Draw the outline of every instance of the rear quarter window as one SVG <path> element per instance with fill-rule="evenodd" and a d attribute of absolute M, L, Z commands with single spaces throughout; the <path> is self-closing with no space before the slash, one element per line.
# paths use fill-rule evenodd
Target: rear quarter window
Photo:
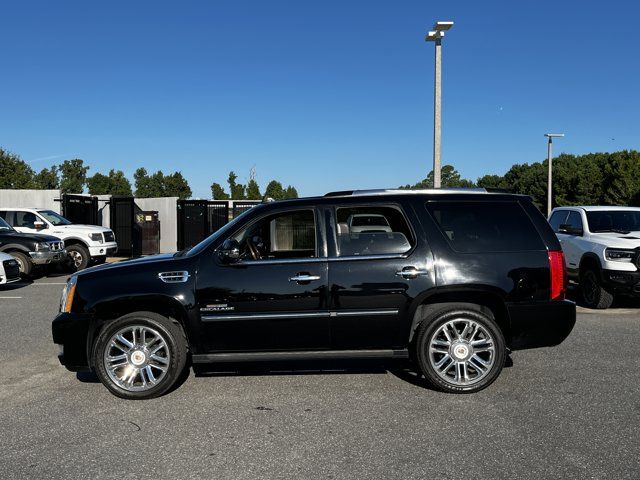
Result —
<path fill-rule="evenodd" d="M 434 219 L 451 248 L 459 253 L 477 253 L 545 250 L 545 245 L 527 214 L 517 202 L 427 202 L 426 208 Z"/>

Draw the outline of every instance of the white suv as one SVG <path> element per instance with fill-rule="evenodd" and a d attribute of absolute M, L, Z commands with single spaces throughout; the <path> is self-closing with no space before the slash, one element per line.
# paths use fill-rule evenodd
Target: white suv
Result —
<path fill-rule="evenodd" d="M 118 248 L 113 231 L 103 226 L 74 224 L 57 213 L 51 210 L 35 208 L 2 208 L 0 210 L 0 216 L 18 231 L 25 233 L 45 233 L 53 235 L 64 240 L 67 252 L 74 267 L 78 270 L 85 269 L 91 261 L 96 264 L 104 263 L 107 256 L 113 256 Z"/>
<path fill-rule="evenodd" d="M 640 296 L 640 208 L 628 207 L 609 207 L 584 206 L 580 207 L 562 207 L 554 209 L 549 220 L 561 243 L 565 254 L 569 279 L 579 282 L 585 304 L 592 308 L 606 309 L 612 304 L 615 294 L 634 296 Z"/>

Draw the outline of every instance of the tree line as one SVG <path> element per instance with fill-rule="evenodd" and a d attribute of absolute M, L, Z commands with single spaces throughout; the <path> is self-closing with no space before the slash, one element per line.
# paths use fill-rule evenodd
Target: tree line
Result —
<path fill-rule="evenodd" d="M 640 152 L 633 150 L 624 150 L 610 153 L 592 153 L 583 155 L 561 154 L 553 159 L 553 180 L 554 206 L 593 205 L 640 206 Z M 451 165 L 445 165 L 442 169 L 442 186 L 452 188 L 479 187 L 495 189 L 531 196 L 537 207 L 546 212 L 547 193 L 548 161 L 515 164 L 503 175 L 485 175 L 474 181 L 462 178 L 459 172 Z M 426 178 L 413 185 L 406 185 L 399 188 L 433 188 L 433 171 Z"/>
<path fill-rule="evenodd" d="M 133 196 L 140 198 L 163 197 L 177 197 L 185 200 L 192 196 L 192 191 L 187 181 L 179 171 L 168 174 L 158 171 L 150 173 L 144 168 L 138 168 L 134 174 L 134 186 L 121 170 L 111 169 L 106 175 L 99 172 L 89 176 L 90 167 L 84 164 L 83 159 L 70 159 L 37 172 L 17 155 L 0 148 L 0 189 L 60 189 L 62 193 L 75 194 L 86 192 L 93 195 L 110 195 Z M 260 200 L 265 195 L 274 199 L 297 198 L 298 194 L 295 188 L 289 185 L 285 188 L 280 182 L 273 180 L 267 186 L 263 195 L 257 182 L 252 177 L 246 185 L 238 183 L 235 172 L 230 172 L 228 179 L 230 193 L 226 193 L 223 187 L 216 183 L 211 185 L 213 199 L 247 199 Z"/>

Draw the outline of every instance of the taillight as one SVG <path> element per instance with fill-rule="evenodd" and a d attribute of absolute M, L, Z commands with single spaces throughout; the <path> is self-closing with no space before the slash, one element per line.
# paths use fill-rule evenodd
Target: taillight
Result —
<path fill-rule="evenodd" d="M 561 300 L 565 298 L 566 288 L 566 271 L 564 253 L 561 251 L 550 251 L 549 256 L 550 278 L 551 282 L 550 289 L 550 300 Z"/>

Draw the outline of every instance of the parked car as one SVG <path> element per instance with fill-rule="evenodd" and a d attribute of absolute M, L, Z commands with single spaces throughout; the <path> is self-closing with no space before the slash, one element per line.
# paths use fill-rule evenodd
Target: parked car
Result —
<path fill-rule="evenodd" d="M 554 209 L 549 220 L 561 243 L 566 256 L 569 278 L 579 284 L 584 302 L 590 308 L 605 309 L 611 306 L 616 295 L 640 296 L 640 208 L 623 207 L 582 206 L 580 207 L 564 207 Z"/>
<path fill-rule="evenodd" d="M 18 262 L 14 258 L 9 255 L 4 253 L 0 253 L 0 285 L 3 285 L 15 282 L 20 280 L 20 271 Z"/>
<path fill-rule="evenodd" d="M 64 243 L 61 239 L 50 235 L 20 233 L 0 218 L 0 252 L 7 254 L 14 258 L 18 264 L 20 273 L 26 276 L 31 275 L 35 267 L 64 261 L 66 258 L 66 253 Z"/>
<path fill-rule="evenodd" d="M 35 208 L 0 208 L 0 217 L 20 232 L 29 233 L 50 233 L 64 240 L 72 267 L 77 270 L 81 270 L 87 267 L 90 263 L 99 264 L 104 263 L 107 256 L 112 256 L 117 253 L 118 247 L 113 231 L 103 226 L 74 224 L 59 214 L 51 210 Z"/>
<path fill-rule="evenodd" d="M 348 229 L 351 233 L 374 232 L 393 232 L 385 216 L 376 214 L 355 214 L 350 216 L 346 225 Z"/>
<path fill-rule="evenodd" d="M 491 384 L 502 370 L 508 350 L 558 345 L 570 334 L 575 322 L 575 303 L 565 300 L 565 268 L 560 243 L 548 223 L 527 197 L 483 192 L 382 190 L 345 192 L 312 198 L 265 203 L 248 210 L 189 250 L 95 267 L 71 276 L 62 295 L 60 312 L 52 324 L 53 341 L 60 346 L 59 361 L 71 371 L 91 369 L 114 395 L 134 399 L 155 397 L 170 389 L 181 375 L 189 357 L 194 364 L 214 362 L 338 358 L 412 358 L 429 383 L 445 392 L 475 392 Z M 355 214 L 383 215 L 392 232 L 352 232 L 337 228 Z"/>

